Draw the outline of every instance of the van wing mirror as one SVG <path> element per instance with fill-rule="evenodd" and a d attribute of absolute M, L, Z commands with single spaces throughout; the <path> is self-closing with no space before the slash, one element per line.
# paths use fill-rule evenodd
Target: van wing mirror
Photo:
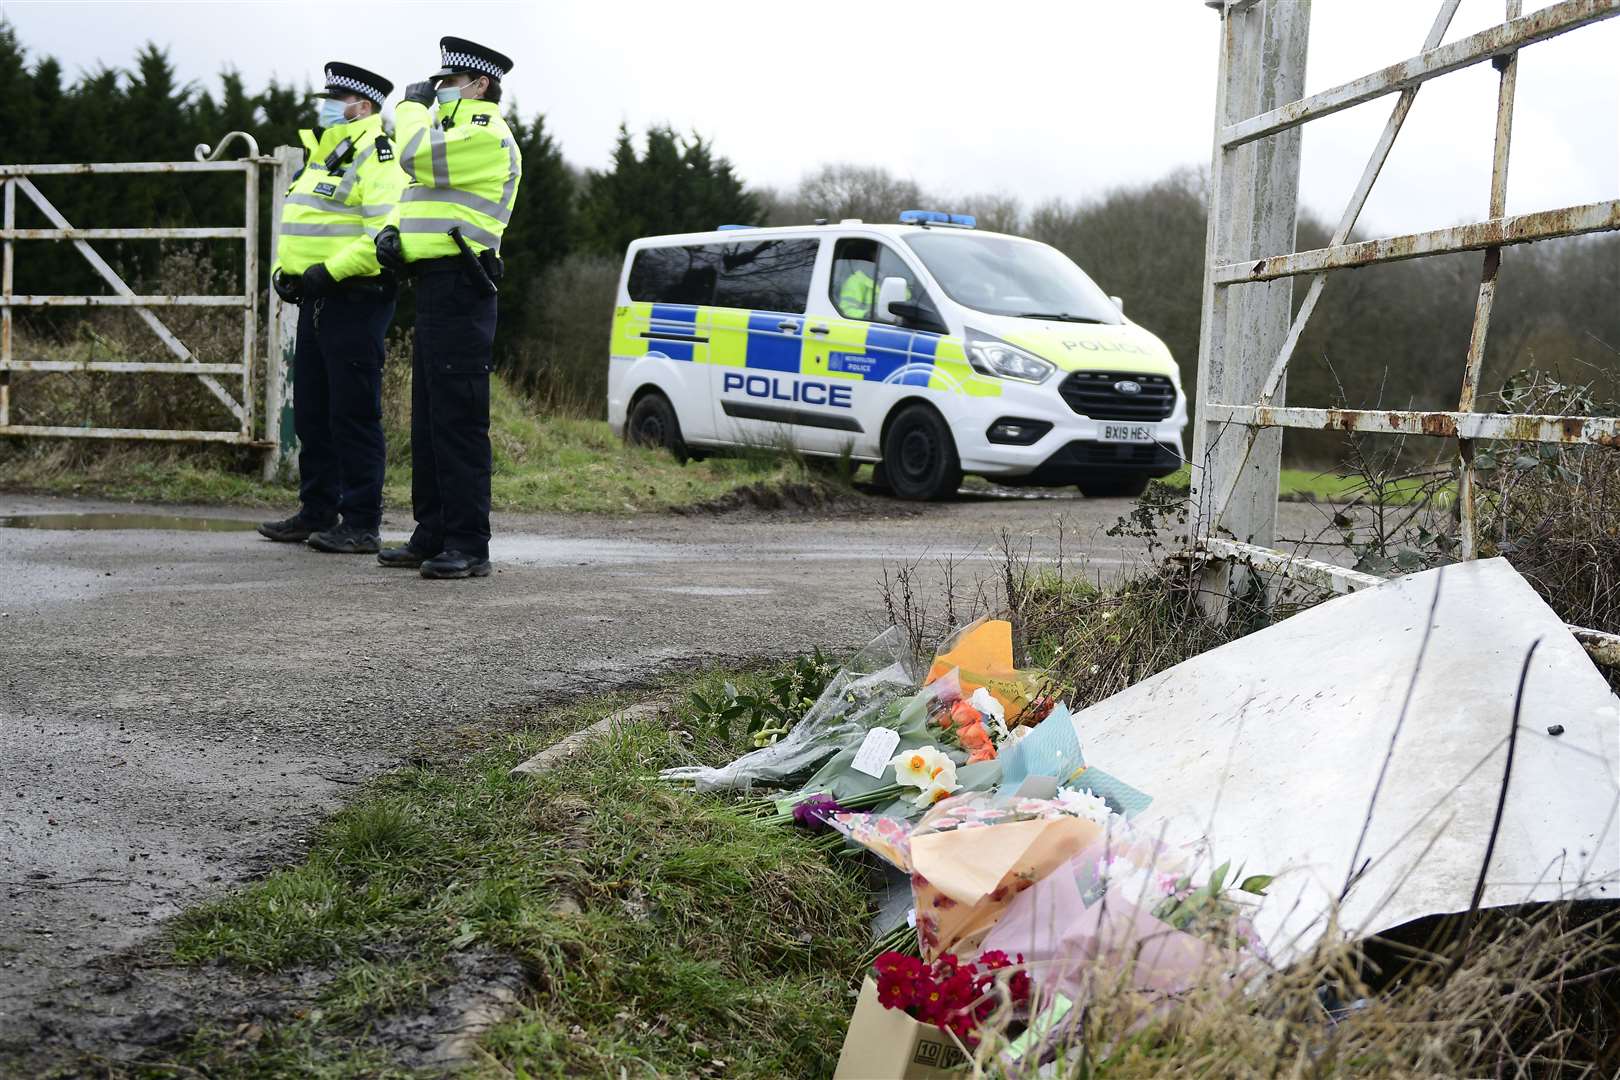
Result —
<path fill-rule="evenodd" d="M 876 308 L 879 319 L 886 322 L 899 322 L 906 317 L 905 312 L 892 310 L 892 305 L 901 305 L 903 309 L 911 299 L 909 286 L 905 278 L 896 276 L 882 278 L 879 288 Z"/>

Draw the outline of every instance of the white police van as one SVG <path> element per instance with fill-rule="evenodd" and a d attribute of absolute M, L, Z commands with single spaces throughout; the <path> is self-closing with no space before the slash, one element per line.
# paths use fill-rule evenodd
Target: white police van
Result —
<path fill-rule="evenodd" d="M 725 447 L 776 446 L 877 464 L 876 480 L 903 498 L 932 499 L 955 493 L 964 473 L 1005 484 L 1076 484 L 1086 496 L 1130 495 L 1181 466 L 1186 407 L 1178 367 L 1161 340 L 1137 325 L 1072 261 L 1049 245 L 1009 235 L 976 231 L 971 216 L 907 210 L 893 226 L 856 221 L 783 228 L 723 227 L 712 232 L 644 238 L 630 244 L 621 275 L 610 348 L 607 414 L 615 432 L 635 442 L 665 446 L 679 456 Z"/>

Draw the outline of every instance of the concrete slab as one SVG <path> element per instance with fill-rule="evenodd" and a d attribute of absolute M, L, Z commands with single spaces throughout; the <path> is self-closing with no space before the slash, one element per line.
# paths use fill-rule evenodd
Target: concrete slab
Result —
<path fill-rule="evenodd" d="M 1326 914 L 1353 880 L 1338 916 L 1344 931 L 1362 936 L 1427 915 L 1467 910 L 1481 869 L 1503 780 L 1516 689 L 1526 653 L 1539 641 L 1529 671 L 1502 827 L 1487 876 L 1484 906 L 1569 898 L 1620 899 L 1620 713 L 1604 679 L 1556 615 L 1505 560 L 1487 560 L 1418 574 L 1325 604 L 1174 667 L 1075 716 L 1087 760 L 1150 792 L 1156 800 L 1139 824 L 1160 823 L 1172 840 L 1211 839 L 1214 860 L 1242 864 L 1246 873 L 1279 873 L 1256 926 L 1275 954 L 1289 956 L 1316 941 L 1326 928 Z"/>
<path fill-rule="evenodd" d="M 509 775 L 537 775 L 546 771 L 576 752 L 594 738 L 608 732 L 616 725 L 654 719 L 669 707 L 670 701 L 663 699 L 657 699 L 629 705 L 567 736 L 513 768 Z"/>

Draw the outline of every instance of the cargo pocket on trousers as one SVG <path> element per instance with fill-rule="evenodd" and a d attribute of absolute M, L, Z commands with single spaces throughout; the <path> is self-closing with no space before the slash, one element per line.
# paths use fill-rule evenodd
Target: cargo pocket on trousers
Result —
<path fill-rule="evenodd" d="M 432 366 L 441 373 L 463 375 L 487 375 L 494 369 L 492 352 L 496 317 L 495 301 L 463 277 L 458 277 L 450 296 L 459 315 L 447 321 L 435 336 L 440 344 L 440 352 L 432 358 Z"/>

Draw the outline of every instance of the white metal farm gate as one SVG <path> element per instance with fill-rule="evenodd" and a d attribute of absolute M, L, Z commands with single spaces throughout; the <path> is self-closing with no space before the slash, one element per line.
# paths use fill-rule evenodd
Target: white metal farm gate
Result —
<path fill-rule="evenodd" d="M 293 444 L 288 383 L 293 323 L 272 291 L 269 295 L 268 354 L 273 359 L 265 379 L 262 422 L 254 405 L 261 288 L 259 270 L 259 199 L 261 170 L 272 169 L 272 221 L 279 217 L 281 198 L 299 162 L 298 150 L 288 147 L 263 157 L 251 136 L 232 131 L 215 148 L 197 146 L 194 161 L 0 165 L 0 417 L 0 435 L 231 443 L 264 450 L 267 476 L 283 466 Z M 29 425 L 13 423 L 11 373 L 28 371 L 179 375 L 198 379 L 237 422 L 230 428 L 185 430 L 122 427 Z M 36 177 L 127 174 L 185 175 L 200 173 L 233 173 L 242 177 L 245 217 L 240 225 L 116 228 L 75 227 L 34 183 Z M 86 360 L 17 356 L 14 341 L 15 308 L 129 307 L 153 332 L 170 358 L 159 360 Z M 217 240 L 242 242 L 243 289 L 239 295 L 138 294 L 91 245 L 98 240 Z M 15 294 L 16 246 L 23 241 L 70 242 L 112 290 L 108 295 Z M 242 312 L 241 354 L 230 359 L 197 357 L 154 310 L 177 307 L 233 308 Z M 51 222 L 52 228 L 18 228 L 16 213 L 19 193 Z M 217 160 L 234 138 L 244 140 L 249 156 L 235 160 Z"/>
<path fill-rule="evenodd" d="M 1620 14 L 1620 0 L 1563 0 L 1524 16 L 1521 0 L 1506 0 L 1504 22 L 1441 45 L 1460 0 L 1444 0 L 1417 56 L 1308 97 L 1303 94 L 1311 0 L 1205 0 L 1222 18 L 1191 484 L 1190 547 L 1205 563 L 1206 595 L 1224 604 L 1236 566 L 1310 579 L 1344 592 L 1382 579 L 1274 550 L 1282 428 L 1391 433 L 1456 439 L 1461 459 L 1458 501 L 1463 559 L 1475 555 L 1474 447 L 1478 439 L 1620 446 L 1620 418 L 1474 412 L 1503 247 L 1522 243 L 1620 229 L 1620 200 L 1511 216 L 1504 214 L 1518 50 Z M 1283 404 L 1286 367 L 1332 271 L 1464 250 L 1484 252 L 1472 333 L 1463 358 L 1458 409 L 1445 412 L 1294 407 Z M 1488 61 L 1500 72 L 1488 220 L 1466 225 L 1355 243 L 1349 236 L 1420 88 L 1429 79 Z M 1294 252 L 1302 124 L 1389 95 L 1397 99 L 1327 247 Z M 1311 278 L 1298 313 L 1292 313 L 1293 277 Z M 1584 639 L 1614 647 L 1620 640 L 1586 632 Z"/>

